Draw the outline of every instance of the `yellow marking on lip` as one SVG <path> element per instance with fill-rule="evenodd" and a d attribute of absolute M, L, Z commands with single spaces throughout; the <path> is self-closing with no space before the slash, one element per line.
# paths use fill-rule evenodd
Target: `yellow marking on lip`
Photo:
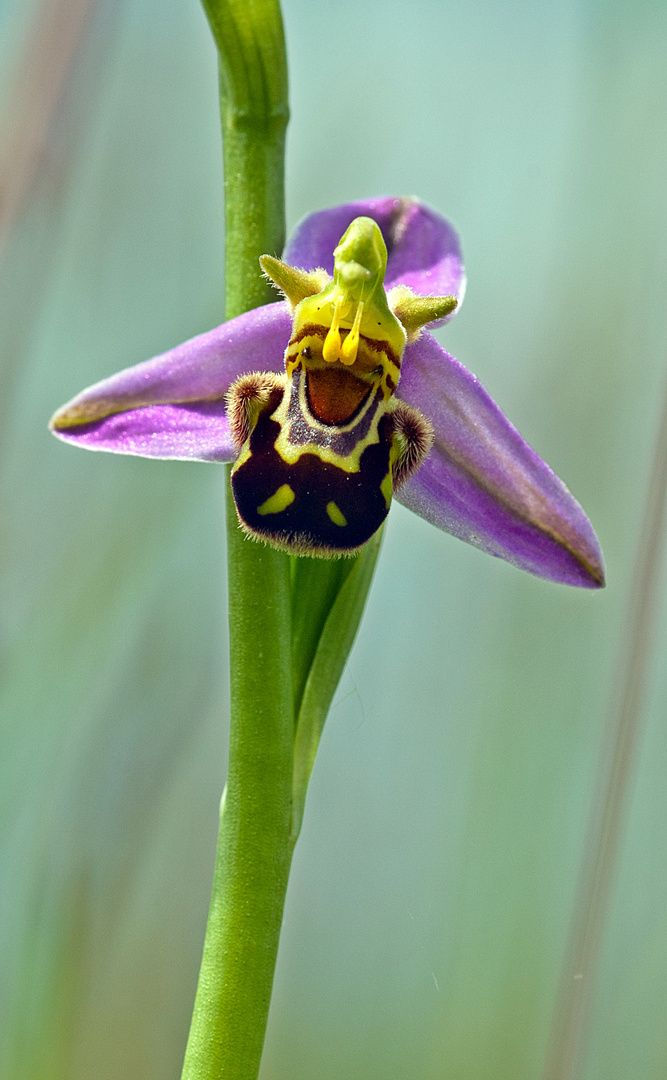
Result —
<path fill-rule="evenodd" d="M 280 425 L 280 431 L 274 443 L 275 450 L 286 464 L 295 464 L 303 454 L 315 454 L 323 461 L 335 465 L 346 473 L 359 473 L 361 457 L 367 446 L 374 445 L 380 441 L 378 428 L 385 411 L 384 402 L 370 393 L 359 414 L 347 425 L 335 425 L 335 431 L 341 433 L 350 430 L 360 423 L 367 410 L 372 409 L 374 413 L 369 429 L 365 437 L 357 439 L 353 449 L 343 455 L 335 452 L 326 442 L 326 438 L 334 429 L 331 425 L 323 424 L 311 415 L 307 400 L 305 380 L 302 380 L 299 389 L 299 409 L 301 416 L 306 416 L 312 436 L 306 443 L 291 443 L 290 438 L 291 420 L 289 387 L 281 402 L 272 414 L 272 419 Z M 318 443 L 318 433 L 322 433 L 323 441 Z"/>
<path fill-rule="evenodd" d="M 331 501 L 326 506 L 327 513 L 332 522 L 338 526 L 342 527 L 347 525 L 347 520 L 335 502 Z"/>
<path fill-rule="evenodd" d="M 380 485 L 380 488 L 386 503 L 388 509 L 392 499 L 393 489 L 392 470 L 390 469 Z"/>
<path fill-rule="evenodd" d="M 262 516 L 266 515 L 279 513 L 285 510 L 295 499 L 295 494 L 289 484 L 283 484 L 278 488 L 276 492 L 257 508 L 257 513 Z"/>

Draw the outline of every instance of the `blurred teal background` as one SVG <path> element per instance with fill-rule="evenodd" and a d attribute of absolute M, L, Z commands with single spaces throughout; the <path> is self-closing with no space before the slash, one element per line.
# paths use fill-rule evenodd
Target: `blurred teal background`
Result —
<path fill-rule="evenodd" d="M 395 505 L 364 622 L 324 732 L 290 887 L 261 1080 L 534 1080 L 542 1069 L 617 658 L 667 363 L 667 7 L 659 0 L 413 0 L 284 1 L 293 100 L 287 178 L 288 227 L 316 208 L 375 194 L 416 194 L 450 216 L 462 234 L 470 287 L 460 315 L 438 338 L 473 371 L 587 509 L 606 552 L 609 586 L 598 596 L 544 583 L 461 544 Z M 0 254 L 0 714 L 1 900 L 0 1075 L 6 1080 L 166 1080 L 179 1077 L 206 915 L 226 754 L 227 691 L 222 470 L 212 465 L 154 462 L 83 453 L 58 443 L 45 431 L 49 413 L 85 385 L 215 325 L 221 318 L 223 236 L 215 55 L 196 0 L 98 0 L 90 8 L 42 150 Z M 584 1080 L 662 1080 L 667 1072 L 667 735 L 664 602 L 593 1013 Z M 21 114 L 14 77 L 44 0 L 0 0 L 0 89 L 6 118 Z M 0 201 L 13 166 L 4 156 Z"/>

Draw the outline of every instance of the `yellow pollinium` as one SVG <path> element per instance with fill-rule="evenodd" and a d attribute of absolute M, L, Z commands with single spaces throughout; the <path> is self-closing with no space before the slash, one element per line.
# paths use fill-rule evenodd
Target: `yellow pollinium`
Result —
<path fill-rule="evenodd" d="M 359 333 L 364 307 L 364 302 L 360 300 L 355 316 L 354 322 L 351 330 L 342 343 L 340 361 L 347 366 L 351 366 L 356 361 L 359 345 Z"/>
<path fill-rule="evenodd" d="M 360 328 L 364 307 L 364 302 L 360 301 L 357 307 L 352 328 L 342 340 L 339 327 L 341 303 L 340 299 L 336 302 L 332 324 L 324 341 L 322 354 L 325 361 L 331 363 L 338 361 L 349 367 L 354 364 L 357 358 L 360 336 Z"/>
<path fill-rule="evenodd" d="M 332 363 L 339 360 L 341 353 L 340 316 L 343 298 L 339 296 L 335 303 L 332 323 L 324 342 L 322 354 L 325 361 Z"/>

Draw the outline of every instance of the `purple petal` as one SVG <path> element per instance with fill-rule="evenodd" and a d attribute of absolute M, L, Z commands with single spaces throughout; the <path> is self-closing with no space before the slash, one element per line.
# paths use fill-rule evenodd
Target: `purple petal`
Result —
<path fill-rule="evenodd" d="M 171 405 L 178 403 L 214 401 L 223 397 L 231 384 L 239 375 L 256 370 L 280 372 L 283 368 L 284 351 L 290 336 L 292 319 L 287 305 L 282 302 L 261 307 L 242 315 L 159 356 L 124 370 L 86 389 L 55 414 L 50 425 L 61 435 L 77 439 L 76 428 L 93 421 L 146 406 Z M 140 426 L 143 435 L 143 419 Z"/>
<path fill-rule="evenodd" d="M 454 295 L 461 301 L 465 290 L 465 276 L 458 236 L 447 220 L 415 198 L 385 197 L 351 203 L 315 213 L 302 220 L 290 237 L 283 255 L 286 262 L 305 269 L 323 268 L 333 274 L 333 252 L 351 221 L 362 215 L 370 217 L 379 225 L 388 248 L 388 266 L 385 284 L 387 289 L 399 284 L 407 285 L 417 293 L 424 295 Z M 452 317 L 453 313 L 430 325 L 441 325 Z"/>
<path fill-rule="evenodd" d="M 54 431 L 59 438 L 88 449 L 158 458 L 223 462 L 231 462 L 236 456 L 237 450 L 232 441 L 223 400 L 175 405 L 154 405 L 113 414 L 96 421 Z"/>
<path fill-rule="evenodd" d="M 438 527 L 522 568 L 550 580 L 592 588 L 604 585 L 604 566 L 597 538 L 584 512 L 562 482 L 522 438 L 472 374 L 443 350 L 428 333 L 406 349 L 398 396 L 421 410 L 434 423 L 435 443 L 429 458 L 398 495 L 399 501 Z"/>

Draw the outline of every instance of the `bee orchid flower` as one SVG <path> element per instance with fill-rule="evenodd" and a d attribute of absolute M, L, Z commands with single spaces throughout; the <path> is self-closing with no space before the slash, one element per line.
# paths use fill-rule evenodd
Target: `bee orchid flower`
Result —
<path fill-rule="evenodd" d="M 434 525 L 529 572 L 557 582 L 592 588 L 604 585 L 604 568 L 598 540 L 583 510 L 557 476 L 522 438 L 474 376 L 439 345 L 429 331 L 451 319 L 464 297 L 465 277 L 458 237 L 446 219 L 416 199 L 387 197 L 342 205 L 307 216 L 290 237 L 281 261 L 266 255 L 261 265 L 285 299 L 250 311 L 155 358 L 125 370 L 85 390 L 55 414 L 50 427 L 59 438 L 89 449 L 168 459 L 233 462 L 232 486 L 241 526 L 253 536 L 295 553 L 332 556 L 356 552 L 382 524 L 393 496 Z"/>

